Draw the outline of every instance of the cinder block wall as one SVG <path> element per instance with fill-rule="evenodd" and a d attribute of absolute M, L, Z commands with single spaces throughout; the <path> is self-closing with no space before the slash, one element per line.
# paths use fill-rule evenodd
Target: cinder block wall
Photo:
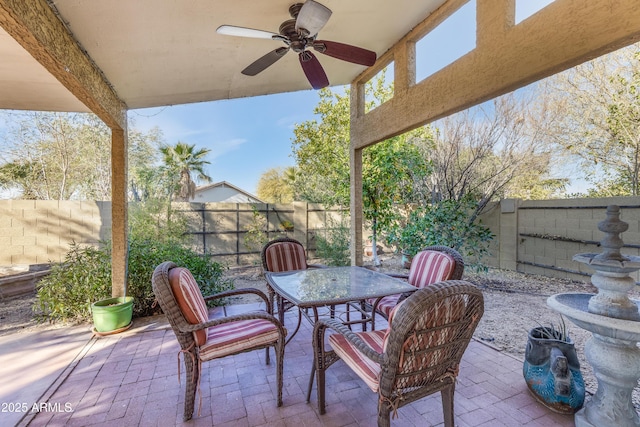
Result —
<path fill-rule="evenodd" d="M 598 223 L 606 219 L 606 209 L 608 205 L 618 205 L 621 209 L 621 219 L 629 224 L 629 229 L 621 235 L 625 245 L 622 249 L 622 254 L 636 256 L 640 254 L 640 197 L 619 197 L 615 198 L 546 200 L 540 201 L 502 200 L 498 209 L 490 210 L 480 218 L 491 227 L 497 237 L 492 248 L 492 257 L 488 263 L 506 269 L 555 277 L 568 278 L 587 282 L 593 271 L 588 266 L 573 260 L 573 256 L 580 253 L 601 253 L 599 243 L 604 236 L 598 229 Z M 632 276 L 638 282 L 638 273 Z"/>
<path fill-rule="evenodd" d="M 0 200 L 0 266 L 6 266 L 28 264 L 39 264 L 63 261 L 71 243 L 97 245 L 102 240 L 109 238 L 111 229 L 111 202 L 44 201 L 34 200 Z"/>
<path fill-rule="evenodd" d="M 621 219 L 629 224 L 629 229 L 622 235 L 625 245 L 622 252 L 627 255 L 640 255 L 640 197 L 527 201 L 511 199 L 492 204 L 479 219 L 493 231 L 495 238 L 490 247 L 491 254 L 485 261 L 489 266 L 556 277 L 587 281 L 593 270 L 571 259 L 577 253 L 600 253 L 599 243 L 604 234 L 597 229 L 597 224 L 605 219 L 606 207 L 611 204 L 621 206 Z M 107 202 L 0 200 L 0 266 L 62 262 L 71 242 L 94 245 L 110 237 L 111 223 L 111 203 Z M 291 204 L 177 203 L 176 209 L 188 211 L 191 219 L 190 227 L 194 247 L 202 251 L 206 249 L 217 260 L 232 265 L 247 265 L 259 263 L 259 251 L 248 249 L 244 243 L 247 225 L 252 221 L 254 208 L 268 219 L 268 239 L 286 234 L 299 240 L 308 248 L 310 257 L 314 256 L 316 236 L 324 232 L 330 219 L 338 220 L 349 213 L 341 208 L 325 210 L 322 205 L 297 202 Z M 283 224 L 293 224 L 293 231 L 284 231 Z M 637 273 L 633 278 L 638 281 Z"/>

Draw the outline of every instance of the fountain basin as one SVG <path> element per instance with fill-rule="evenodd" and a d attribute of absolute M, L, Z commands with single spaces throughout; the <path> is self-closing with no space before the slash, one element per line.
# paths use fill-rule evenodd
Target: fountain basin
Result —
<path fill-rule="evenodd" d="M 603 336 L 616 339 L 636 342 L 640 341 L 640 322 L 636 321 L 607 317 L 602 315 L 589 312 L 588 309 L 589 301 L 596 294 L 588 293 L 564 293 L 551 296 L 547 300 L 547 305 L 570 319 L 577 325 L 582 328 L 593 333 Z M 634 304 L 640 308 L 640 301 L 634 300 L 629 300 Z"/>
<path fill-rule="evenodd" d="M 605 259 L 601 258 L 601 254 L 591 253 L 583 253 L 581 254 L 577 254 L 573 256 L 573 260 L 587 265 L 597 271 L 607 271 L 619 273 L 629 273 L 634 272 L 640 269 L 640 257 L 636 256 L 622 256 L 618 259 Z"/>

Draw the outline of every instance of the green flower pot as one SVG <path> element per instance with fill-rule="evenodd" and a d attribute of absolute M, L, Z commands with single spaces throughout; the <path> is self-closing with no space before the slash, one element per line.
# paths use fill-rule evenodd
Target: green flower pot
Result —
<path fill-rule="evenodd" d="M 93 303 L 91 306 L 95 330 L 98 332 L 108 332 L 123 328 L 130 324 L 132 319 L 133 305 L 133 297 L 116 297 L 103 300 Z"/>

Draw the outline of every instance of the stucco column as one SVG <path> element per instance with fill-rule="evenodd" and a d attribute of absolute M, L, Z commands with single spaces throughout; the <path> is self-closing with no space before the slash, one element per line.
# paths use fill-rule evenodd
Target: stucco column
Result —
<path fill-rule="evenodd" d="M 365 112 L 365 88 L 363 83 L 355 83 L 351 85 L 350 96 L 350 207 L 350 251 L 351 265 L 360 266 L 363 264 L 363 241 L 362 237 L 363 223 L 362 178 L 362 153 L 363 147 L 355 148 L 360 146 L 358 139 L 360 135 L 354 131 L 353 124 L 358 118 L 363 116 Z"/>
<path fill-rule="evenodd" d="M 350 238 L 350 245 L 351 265 L 363 265 L 363 242 L 362 238 L 363 220 L 362 183 L 362 149 L 356 149 L 350 148 L 350 162 L 351 166 L 350 181 Z"/>
<path fill-rule="evenodd" d="M 128 143 L 127 130 L 125 125 L 125 129 L 111 129 L 112 135 L 111 145 L 112 167 L 112 297 L 118 297 L 126 295 L 126 284 L 128 257 L 128 234 L 127 230 L 128 226 L 127 213 L 127 178 L 128 160 L 127 151 Z"/>

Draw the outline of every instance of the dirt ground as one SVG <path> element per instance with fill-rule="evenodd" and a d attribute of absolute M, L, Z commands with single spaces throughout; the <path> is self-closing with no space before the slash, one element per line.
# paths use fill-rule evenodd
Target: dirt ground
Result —
<path fill-rule="evenodd" d="M 464 279 L 473 283 L 483 291 L 485 299 L 485 313 L 475 333 L 475 337 L 489 345 L 523 360 L 528 331 L 541 323 L 545 325 L 552 323 L 557 325 L 561 320 L 561 316 L 547 306 L 546 299 L 553 294 L 567 292 L 596 292 L 595 288 L 588 282 L 579 282 L 494 269 L 490 269 L 487 273 L 465 273 Z M 34 294 L 0 301 L 0 335 L 25 332 L 37 329 L 59 327 L 59 325 L 42 324 L 35 321 L 32 309 L 35 298 Z M 597 387 L 591 368 L 584 358 L 584 344 L 592 335 L 566 320 L 566 325 L 578 351 L 582 370 L 588 392 L 594 393 Z M 233 280 L 237 288 L 254 287 L 265 290 L 265 283 L 258 265 L 231 269 L 225 274 Z M 380 271 L 394 272 L 403 271 L 399 259 L 392 257 L 384 258 Z M 231 303 L 242 303 L 246 300 L 237 299 Z M 634 402 L 640 400 L 634 396 Z"/>

